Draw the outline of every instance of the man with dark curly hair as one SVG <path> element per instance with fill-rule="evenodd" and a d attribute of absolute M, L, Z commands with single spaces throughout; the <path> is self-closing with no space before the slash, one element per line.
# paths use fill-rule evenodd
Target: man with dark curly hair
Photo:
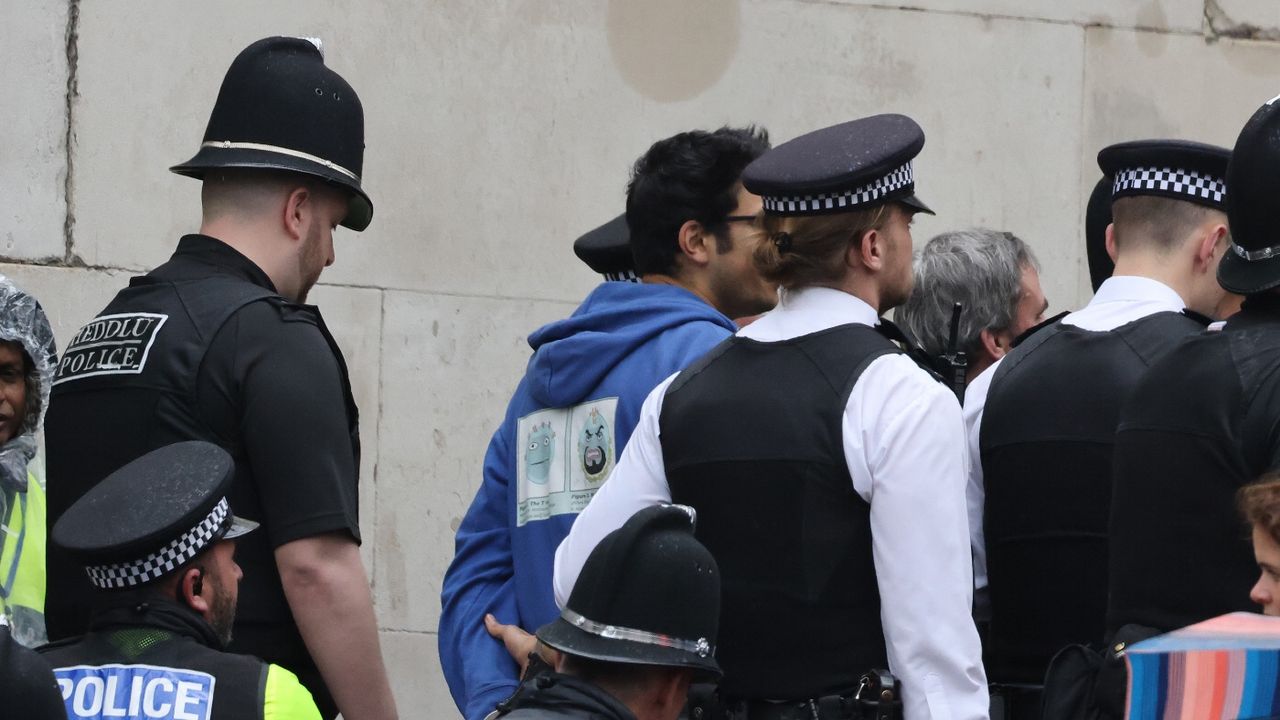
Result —
<path fill-rule="evenodd" d="M 457 532 L 455 557 L 443 581 L 439 643 L 442 665 L 458 709 L 470 720 L 482 718 L 515 689 L 521 667 L 533 646 L 532 631 L 560 615 L 550 587 L 553 553 L 578 515 L 609 476 L 636 423 L 645 395 L 665 377 L 687 366 L 735 331 L 733 319 L 762 313 L 776 303 L 776 291 L 752 265 L 752 254 L 759 241 L 760 198 L 741 187 L 741 171 L 768 148 L 767 134 L 759 128 L 727 128 L 687 132 L 656 142 L 635 164 L 628 188 L 626 219 L 637 282 L 606 282 L 597 287 L 571 316 L 541 328 L 528 337 L 534 354 L 486 453 L 481 486 Z"/>

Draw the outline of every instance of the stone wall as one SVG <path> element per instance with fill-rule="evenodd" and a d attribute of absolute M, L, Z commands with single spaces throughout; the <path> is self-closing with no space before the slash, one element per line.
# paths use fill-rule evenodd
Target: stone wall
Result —
<path fill-rule="evenodd" d="M 1089 297 L 1081 234 L 1084 199 L 1098 176 L 1094 155 L 1105 143 L 1142 137 L 1177 136 L 1229 145 L 1255 107 L 1280 92 L 1280 6 L 1269 0 L 896 0 L 893 7 L 849 0 L 468 0 L 336 2 L 26 0 L 0 4 L 0 68 L 0 261 L 0 270 L 43 299 L 62 345 L 133 273 L 158 265 L 198 219 L 198 185 L 165 170 L 194 153 L 225 67 L 242 46 L 269 33 L 323 37 L 329 63 L 358 88 L 367 112 L 366 184 L 377 209 L 370 231 L 337 235 L 337 262 L 315 294 L 348 357 L 363 417 L 362 522 L 386 656 L 404 717 L 448 717 L 453 709 L 438 669 L 435 636 L 440 578 L 452 554 L 452 535 L 477 486 L 483 451 L 527 358 L 526 333 L 569 312 L 597 279 L 571 256 L 570 240 L 621 210 L 627 167 L 653 140 L 687 128 L 760 122 L 780 141 L 813 128 L 875 112 L 898 111 L 917 117 L 929 136 L 917 166 L 920 193 L 939 213 L 917 223 L 917 243 L 942 230 L 981 224 L 1017 232 L 1038 251 L 1053 311 L 1078 306 Z"/>

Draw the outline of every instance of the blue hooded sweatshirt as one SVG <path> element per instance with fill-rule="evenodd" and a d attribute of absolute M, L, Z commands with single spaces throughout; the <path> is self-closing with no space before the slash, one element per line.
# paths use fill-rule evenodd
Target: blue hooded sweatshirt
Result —
<path fill-rule="evenodd" d="M 664 379 L 684 368 L 737 330 L 731 320 L 685 289 L 666 285 L 607 282 L 597 287 L 570 317 L 547 325 L 528 337 L 534 353 L 486 453 L 481 486 L 457 532 L 454 558 L 444 578 L 438 641 L 443 671 L 457 706 L 468 720 L 479 720 L 516 689 L 518 669 L 501 643 L 489 636 L 482 621 L 486 613 L 532 632 L 559 616 L 552 589 L 554 553 L 578 514 L 608 475 L 635 427 L 645 397 Z"/>

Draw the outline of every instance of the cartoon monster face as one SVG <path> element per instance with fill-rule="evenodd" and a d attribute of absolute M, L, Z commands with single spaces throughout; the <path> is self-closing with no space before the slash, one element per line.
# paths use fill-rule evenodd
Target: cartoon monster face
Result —
<path fill-rule="evenodd" d="M 596 408 L 592 408 L 586 420 L 578 440 L 578 451 L 583 470 L 587 479 L 593 481 L 602 480 L 607 469 L 611 458 L 611 432 L 603 416 Z"/>
<path fill-rule="evenodd" d="M 544 484 L 548 481 L 550 466 L 554 448 L 553 441 L 555 433 L 551 428 L 549 423 L 545 422 L 534 426 L 530 431 L 525 451 L 525 457 L 528 479 L 537 484 Z"/>

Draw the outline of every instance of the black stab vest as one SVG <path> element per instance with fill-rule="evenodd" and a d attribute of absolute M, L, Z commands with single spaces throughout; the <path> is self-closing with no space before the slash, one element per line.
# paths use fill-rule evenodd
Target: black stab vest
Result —
<path fill-rule="evenodd" d="M 167 605 L 161 609 L 152 608 L 144 615 L 122 607 L 94 619 L 95 629 L 84 636 L 43 646 L 39 652 L 57 675 L 60 685 L 71 684 L 71 706 L 86 712 L 86 717 L 116 717 L 123 711 L 125 717 L 206 717 L 210 720 L 253 720 L 263 718 L 268 665 L 255 657 L 219 651 L 209 644 L 216 642 L 209 627 L 192 612 Z M 148 639 L 126 652 L 116 645 L 135 632 Z M 93 685 L 81 689 L 85 675 L 107 675 L 107 680 L 89 680 Z M 145 670 L 112 669 L 112 665 L 150 666 Z M 205 701 L 198 696 L 208 688 L 212 688 L 212 699 Z M 141 675 L 136 693 L 130 676 Z M 99 629 L 100 622 L 114 618 L 124 622 L 109 622 Z M 94 672 L 77 667 L 103 668 Z M 151 710 L 169 711 L 148 715 Z M 176 686 L 184 682 L 189 689 Z M 71 719 L 82 716 L 69 713 Z"/>
<path fill-rule="evenodd" d="M 343 381 L 352 446 L 359 467 L 358 419 L 343 357 L 315 308 L 291 303 L 268 289 L 225 273 L 192 280 L 169 281 L 150 276 L 134 277 L 97 318 L 80 331 L 63 353 L 55 377 L 46 433 L 74 441 L 74 451 L 49 454 L 48 522 L 50 527 L 73 502 L 111 472 L 151 450 L 182 440 L 199 439 L 219 444 L 235 458 L 237 476 L 228 499 L 236 513 L 248 518 L 263 518 L 255 481 L 239 437 L 222 437 L 205 423 L 196 401 L 199 370 L 217 332 L 240 309 L 256 301 L 280 305 L 281 311 L 310 314 L 332 349 Z M 293 623 L 277 572 L 262 572 L 275 564 L 267 532 L 256 532 L 238 540 L 238 558 L 254 573 L 242 583 L 237 623 Z M 92 589 L 82 568 L 51 544 L 48 550 L 47 620 L 52 640 L 83 633 L 87 627 Z M 294 630 L 291 636 L 301 649 L 301 639 Z"/>
<path fill-rule="evenodd" d="M 661 445 L 672 500 L 697 509 L 696 535 L 715 555 L 724 581 L 717 658 L 725 672 L 720 690 L 729 699 L 804 699 L 856 689 L 859 676 L 869 668 L 886 666 L 886 650 L 880 619 L 880 600 L 871 549 L 870 506 L 854 490 L 845 457 L 842 428 L 844 411 L 855 383 L 871 360 L 900 350 L 872 327 L 852 324 L 770 344 L 734 336 L 682 373 L 669 385 L 660 414 Z"/>
<path fill-rule="evenodd" d="M 1069 643 L 1102 643 L 1107 599 L 1107 531 L 1111 494 L 1112 451 L 1121 405 L 1148 367 L 1180 340 L 1204 328 L 1202 323 L 1182 313 L 1160 312 L 1104 332 L 1086 330 L 1059 322 L 1027 338 L 997 367 L 986 402 L 979 436 L 985 488 L 984 528 L 992 619 L 986 649 L 988 675 L 992 681 L 1040 683 L 1052 655 Z"/>
<path fill-rule="evenodd" d="M 1168 631 L 1234 611 L 1259 612 L 1248 593 L 1258 578 L 1248 527 L 1237 510 L 1237 490 L 1269 470 L 1280 469 L 1280 298 L 1261 296 L 1248 299 L 1242 311 L 1230 319 L 1223 330 L 1193 337 L 1157 362 L 1135 390 L 1121 416 L 1115 455 L 1116 484 L 1111 522 L 1111 593 L 1108 611 L 1109 631 L 1131 623 Z"/>

